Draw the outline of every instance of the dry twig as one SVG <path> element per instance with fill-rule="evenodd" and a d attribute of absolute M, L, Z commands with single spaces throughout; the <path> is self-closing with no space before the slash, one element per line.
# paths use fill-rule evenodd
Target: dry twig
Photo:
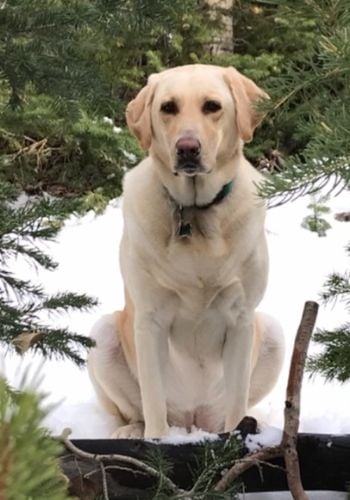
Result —
<path fill-rule="evenodd" d="M 243 473 L 254 465 L 257 465 L 262 462 L 266 462 L 275 458 L 282 456 L 283 451 L 280 446 L 264 448 L 253 453 L 241 459 L 235 461 L 233 466 L 228 470 L 218 482 L 215 487 L 215 491 L 225 491 L 226 488 Z"/>
<path fill-rule="evenodd" d="M 304 308 L 302 318 L 296 336 L 290 368 L 288 381 L 284 415 L 284 427 L 282 441 L 281 445 L 284 451 L 284 458 L 286 465 L 288 485 L 294 499 L 299 500 L 307 500 L 307 496 L 304 491 L 301 481 L 298 456 L 296 447 L 299 424 L 300 406 L 300 395 L 303 375 L 307 351 L 316 320 L 318 308 L 318 304 L 314 302 L 306 302 Z"/>
<path fill-rule="evenodd" d="M 103 467 L 103 473 L 101 467 L 103 482 L 104 496 L 105 500 L 108 500 L 108 494 L 107 490 L 104 466 L 104 461 L 116 461 L 128 464 L 140 469 L 150 476 L 158 479 L 162 479 L 164 485 L 174 494 L 183 493 L 183 491 L 179 488 L 166 476 L 157 470 L 143 462 L 135 458 L 126 455 L 116 454 L 110 454 L 106 455 L 89 453 L 75 446 L 68 438 L 71 429 L 65 429 L 61 435 L 61 439 L 64 445 L 75 455 L 84 458 L 96 461 L 99 465 Z"/>

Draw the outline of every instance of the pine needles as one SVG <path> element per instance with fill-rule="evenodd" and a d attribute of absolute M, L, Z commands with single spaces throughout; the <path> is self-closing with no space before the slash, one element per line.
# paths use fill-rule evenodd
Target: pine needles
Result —
<path fill-rule="evenodd" d="M 332 330 L 318 329 L 313 338 L 314 341 L 324 347 L 322 353 L 310 357 L 307 366 L 308 370 L 312 373 L 321 373 L 326 379 L 331 380 L 335 379 L 341 382 L 349 381 L 350 377 L 350 321 Z M 350 314 L 350 272 L 345 270 L 344 274 L 334 273 L 329 276 L 325 284 L 321 294 L 324 303 L 328 304 L 338 301 L 343 302 Z M 350 244 L 346 250 L 350 258 Z"/>
<path fill-rule="evenodd" d="M 56 458 L 61 451 L 61 447 L 57 441 L 53 440 L 42 426 L 42 421 L 45 415 L 43 410 L 39 408 L 40 398 L 33 392 L 23 387 L 21 391 L 11 390 L 4 380 L 0 377 L 0 497 L 9 500 L 26 500 L 30 498 L 41 500 L 64 500 L 68 498 L 66 491 L 67 482 L 59 469 Z"/>
<path fill-rule="evenodd" d="M 271 79 L 268 86 L 273 99 L 271 106 L 271 118 L 281 123 L 287 119 L 296 121 L 296 129 L 294 133 L 304 138 L 305 146 L 287 161 L 285 168 L 279 174 L 268 176 L 261 190 L 262 194 L 268 198 L 271 206 L 276 206 L 304 195 L 314 193 L 322 189 L 334 194 L 350 187 L 350 150 L 348 137 L 350 109 L 350 59 L 349 40 L 350 34 L 348 4 L 345 0 L 319 2 L 312 0 L 306 3 L 299 1 L 287 4 L 280 8 L 279 16 L 287 20 L 296 19 L 298 15 L 313 22 L 311 29 L 313 36 L 306 50 L 295 58 L 291 58 L 285 66 L 283 73 Z"/>
<path fill-rule="evenodd" d="M 42 249 L 42 243 L 53 240 L 57 235 L 63 221 L 77 203 L 71 200 L 66 201 L 49 199 L 29 200 L 22 206 L 17 207 L 9 200 L 13 194 L 13 189 L 5 184 L 0 184 L 0 342 L 12 349 L 22 353 L 29 349 L 40 352 L 43 356 L 69 359 L 80 365 L 84 362 L 81 349 L 90 347 L 94 344 L 89 338 L 71 332 L 64 328 L 53 328 L 42 319 L 49 315 L 66 313 L 75 310 L 85 310 L 97 304 L 96 300 L 86 296 L 67 292 L 62 292 L 52 296 L 48 295 L 42 286 L 20 278 L 11 269 L 14 259 L 25 258 L 30 264 L 54 271 L 57 265 Z"/>

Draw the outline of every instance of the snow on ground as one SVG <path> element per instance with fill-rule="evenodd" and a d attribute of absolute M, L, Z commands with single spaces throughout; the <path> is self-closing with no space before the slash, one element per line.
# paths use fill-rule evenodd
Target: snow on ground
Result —
<path fill-rule="evenodd" d="M 350 241 L 349 224 L 336 221 L 329 217 L 332 227 L 325 239 L 313 234 L 299 226 L 307 213 L 307 198 L 268 211 L 267 223 L 270 257 L 270 273 L 268 289 L 260 308 L 278 318 L 284 327 L 287 349 L 285 365 L 279 382 L 270 395 L 252 412 L 259 420 L 265 432 L 257 438 L 252 436 L 247 443 L 252 449 L 259 444 L 272 445 L 278 441 L 283 421 L 283 405 L 289 361 L 295 334 L 305 300 L 318 300 L 318 295 L 326 277 L 332 271 L 343 271 L 350 266 L 343 247 Z M 112 201 L 103 216 L 96 216 L 91 212 L 82 218 L 71 217 L 59 235 L 58 241 L 47 246 L 47 250 L 61 264 L 55 272 L 35 271 L 19 258 L 12 267 L 19 276 L 45 283 L 47 290 L 52 292 L 68 290 L 95 296 L 100 300 L 100 306 L 88 313 L 74 313 L 68 317 L 53 319 L 79 333 L 88 334 L 92 325 L 102 314 L 110 312 L 123 306 L 123 289 L 118 260 L 118 248 L 122 230 L 122 220 L 119 200 Z M 29 365 L 32 375 L 39 367 L 42 380 L 40 386 L 42 391 L 48 394 L 46 404 L 52 406 L 45 423 L 55 434 L 60 434 L 64 428 L 70 427 L 74 438 L 107 438 L 114 430 L 113 417 L 106 414 L 98 405 L 86 371 L 75 367 L 72 363 L 59 361 L 47 361 L 43 363 L 40 357 L 27 354 L 23 360 L 0 349 L 0 372 L 5 372 L 12 385 L 20 385 L 21 376 Z M 306 375 L 302 391 L 300 431 L 304 432 L 341 434 L 350 433 L 350 384 L 329 383 L 319 376 L 311 378 Z M 345 309 L 339 305 L 332 307 L 321 306 L 317 323 L 321 327 L 334 327 L 347 319 Z M 174 443 L 197 441 L 216 437 L 195 429 L 190 436 L 174 428 L 167 441 Z M 290 493 L 276 492 L 241 495 L 242 500 L 290 500 Z M 345 192 L 330 202 L 332 213 L 349 210 L 349 194 Z M 346 494 L 333 492 L 311 492 L 309 500 L 344 500 Z M 318 352 L 319 346 L 311 345 L 310 353 Z"/>
<path fill-rule="evenodd" d="M 268 211 L 267 225 L 270 255 L 270 273 L 268 289 L 260 308 L 278 318 L 284 327 L 287 346 L 287 355 L 282 375 L 275 389 L 253 412 L 264 426 L 270 426 L 281 429 L 283 419 L 283 404 L 289 360 L 295 334 L 300 318 L 304 302 L 308 300 L 318 300 L 318 294 L 327 275 L 333 271 L 341 271 L 350 266 L 343 247 L 350 241 L 349 224 L 334 220 L 332 216 L 335 212 L 349 210 L 349 194 L 344 192 L 329 203 L 333 213 L 328 218 L 333 226 L 327 237 L 322 238 L 302 228 L 300 224 L 307 213 L 308 197 Z M 123 290 L 118 261 L 118 247 L 122 229 L 120 201 L 115 199 L 108 207 L 104 215 L 96 216 L 91 212 L 82 218 L 71 217 L 59 235 L 58 241 L 47 246 L 47 250 L 60 264 L 58 271 L 50 272 L 30 269 L 20 258 L 15 261 L 14 268 L 21 278 L 37 279 L 45 284 L 49 292 L 68 290 L 97 296 L 101 305 L 88 313 L 75 313 L 68 317 L 58 319 L 62 325 L 69 325 L 71 329 L 87 335 L 92 325 L 101 315 L 123 307 Z M 85 369 L 79 369 L 69 362 L 53 361 L 42 363 L 39 357 L 27 354 L 24 361 L 2 350 L 0 370 L 4 371 L 12 384 L 19 385 L 20 375 L 29 363 L 33 370 L 41 364 L 42 390 L 50 395 L 46 398 L 49 404 L 57 403 L 45 421 L 55 435 L 70 426 L 73 438 L 108 438 L 114 429 L 113 418 L 105 414 L 97 403 Z M 350 384 L 328 383 L 321 376 L 305 377 L 302 393 L 300 431 L 319 433 L 350 433 Z M 319 327 L 330 327 L 338 325 L 346 320 L 346 312 L 339 303 L 336 307 L 321 307 L 317 323 Z M 311 352 L 316 352 L 319 346 L 311 346 Z"/>
<path fill-rule="evenodd" d="M 271 426 L 266 426 L 263 431 L 256 434 L 248 434 L 245 440 L 245 444 L 249 451 L 252 452 L 256 451 L 264 447 L 270 447 L 279 445 L 281 443 L 282 435 L 282 429 Z"/>

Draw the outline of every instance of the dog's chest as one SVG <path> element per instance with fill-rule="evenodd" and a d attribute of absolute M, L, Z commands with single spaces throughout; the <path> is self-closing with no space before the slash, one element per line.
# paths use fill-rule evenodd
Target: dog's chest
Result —
<path fill-rule="evenodd" d="M 217 314 L 218 298 L 223 290 L 227 289 L 235 280 L 239 280 L 240 268 L 240 263 L 235 254 L 216 255 L 206 247 L 202 248 L 200 252 L 188 245 L 175 244 L 164 254 L 152 262 L 156 269 L 152 273 L 160 286 L 170 292 L 173 297 L 172 308 L 176 317 L 188 321 L 186 331 L 193 329 L 191 325 L 203 320 L 204 315 L 208 314 L 209 325 L 213 317 Z"/>

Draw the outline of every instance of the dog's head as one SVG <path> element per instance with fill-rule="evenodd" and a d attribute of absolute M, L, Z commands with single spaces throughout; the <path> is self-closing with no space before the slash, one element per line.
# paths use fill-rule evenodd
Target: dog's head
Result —
<path fill-rule="evenodd" d="M 170 168 L 174 174 L 190 176 L 209 173 L 230 159 L 242 142 L 249 142 L 252 138 L 255 129 L 262 117 L 255 108 L 258 100 L 269 97 L 254 82 L 241 74 L 234 68 L 223 68 L 207 65 L 189 65 L 168 70 L 149 76 L 148 83 L 128 105 L 126 113 L 128 126 L 139 140 L 142 147 Z"/>

